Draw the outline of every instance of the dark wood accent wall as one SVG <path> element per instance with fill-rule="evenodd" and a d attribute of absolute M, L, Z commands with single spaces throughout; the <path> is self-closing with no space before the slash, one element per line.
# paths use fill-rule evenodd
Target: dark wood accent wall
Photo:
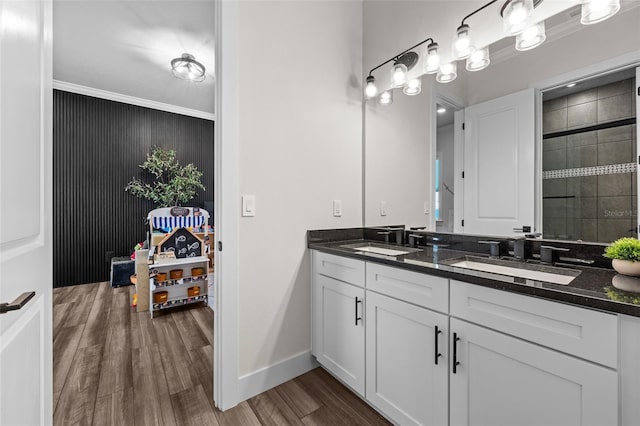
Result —
<path fill-rule="evenodd" d="M 139 166 L 154 146 L 176 149 L 180 164 L 194 163 L 202 173 L 206 191 L 201 191 L 189 205 L 204 207 L 204 201 L 213 199 L 214 169 L 214 125 L 212 121 L 62 91 L 54 90 L 53 150 L 54 154 L 53 280 L 54 287 L 108 281 L 110 276 L 110 256 L 130 256 L 135 244 L 146 239 L 146 215 L 156 206 L 123 190 L 133 176 L 144 177 L 144 172 Z"/>

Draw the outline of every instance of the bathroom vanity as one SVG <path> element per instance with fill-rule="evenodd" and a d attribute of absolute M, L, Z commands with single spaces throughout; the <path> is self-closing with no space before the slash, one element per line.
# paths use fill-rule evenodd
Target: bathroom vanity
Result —
<path fill-rule="evenodd" d="M 431 246 L 414 249 L 357 239 L 348 231 L 343 242 L 335 231 L 326 239 L 310 230 L 309 247 L 312 251 L 312 352 L 320 364 L 394 423 L 404 425 L 629 425 L 637 423 L 636 410 L 640 370 L 636 364 L 640 351 L 640 308 L 631 301 L 612 300 L 610 286 L 616 275 L 611 269 L 564 265 L 550 269 L 540 265 L 523 267 L 557 277 L 566 284 L 541 281 L 543 275 L 526 278 L 507 275 L 504 270 L 488 268 L 472 269 L 459 263 L 476 259 L 478 264 L 504 266 L 481 254 Z M 512 268 L 517 271 L 522 264 L 515 263 Z"/>

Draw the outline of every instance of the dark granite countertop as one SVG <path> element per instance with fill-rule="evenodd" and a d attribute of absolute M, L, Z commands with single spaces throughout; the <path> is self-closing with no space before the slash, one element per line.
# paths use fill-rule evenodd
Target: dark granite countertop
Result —
<path fill-rule="evenodd" d="M 640 289 L 640 279 L 617 274 L 614 270 L 596 267 L 557 264 L 557 266 L 580 271 L 580 274 L 567 285 L 558 284 L 484 272 L 448 265 L 447 261 L 468 256 L 490 258 L 485 254 L 444 248 L 436 246 L 428 247 L 420 247 L 419 251 L 397 256 L 386 256 L 378 254 L 359 252 L 351 248 L 341 247 L 349 244 L 366 242 L 377 243 L 381 242 L 359 238 L 357 233 L 344 233 L 323 240 L 309 238 L 308 248 L 331 254 L 382 264 L 502 290 L 509 291 L 600 310 L 612 313 L 620 313 L 640 317 L 640 293 L 624 291 L 619 288 L 634 287 Z M 534 265 L 538 262 L 534 260 L 528 263 Z M 340 236 L 349 238 L 339 241 Z M 402 245 L 396 247 L 402 250 Z M 503 259 L 513 259 L 504 256 Z M 516 260 L 512 260 L 516 266 Z"/>

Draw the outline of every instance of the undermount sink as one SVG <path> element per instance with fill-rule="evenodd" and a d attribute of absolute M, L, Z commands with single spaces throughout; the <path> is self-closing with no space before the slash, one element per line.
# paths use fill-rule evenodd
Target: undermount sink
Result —
<path fill-rule="evenodd" d="M 453 259 L 445 262 L 450 266 L 490 273 L 533 280 L 553 283 L 563 285 L 567 285 L 579 275 L 582 271 L 571 269 L 537 264 L 533 264 L 506 260 L 468 256 L 462 258 Z"/>
<path fill-rule="evenodd" d="M 343 245 L 339 247 L 352 249 L 358 252 L 369 253 L 377 254 L 385 256 L 395 256 L 404 255 L 413 252 L 420 251 L 420 249 L 411 248 L 385 244 L 373 243 L 367 242 L 369 243 L 358 243 Z"/>

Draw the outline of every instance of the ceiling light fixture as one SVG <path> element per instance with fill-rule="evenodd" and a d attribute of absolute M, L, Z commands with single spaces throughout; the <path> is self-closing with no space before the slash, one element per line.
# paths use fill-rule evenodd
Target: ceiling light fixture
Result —
<path fill-rule="evenodd" d="M 594 24 L 603 21 L 616 14 L 620 9 L 620 0 L 584 0 L 581 9 L 581 23 L 585 25 Z"/>
<path fill-rule="evenodd" d="M 200 63 L 196 61 L 194 56 L 184 52 L 180 58 L 176 58 L 171 61 L 172 72 L 175 77 L 185 80 L 195 82 L 201 82 L 205 80 L 205 76 L 206 68 Z"/>
<path fill-rule="evenodd" d="M 571 88 L 575 86 L 576 86 L 577 83 L 570 83 L 566 85 L 567 88 Z"/>
<path fill-rule="evenodd" d="M 444 107 L 440 107 L 436 110 L 438 111 L 436 112 L 441 114 L 446 112 L 447 111 Z"/>

